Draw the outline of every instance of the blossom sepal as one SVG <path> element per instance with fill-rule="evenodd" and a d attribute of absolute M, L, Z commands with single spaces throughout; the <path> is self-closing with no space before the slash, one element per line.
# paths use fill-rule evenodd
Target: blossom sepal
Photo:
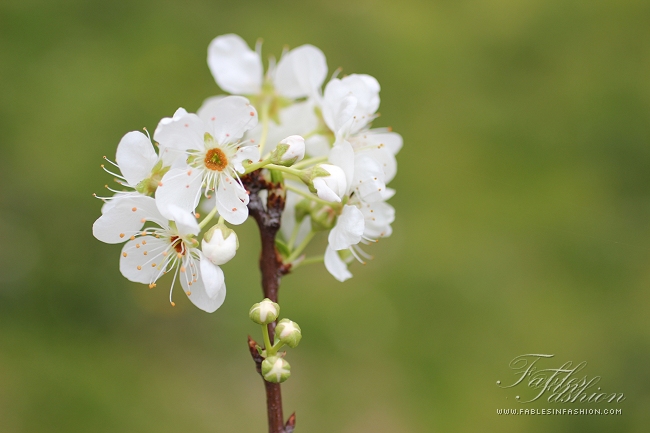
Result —
<path fill-rule="evenodd" d="M 283 357 L 277 356 L 271 356 L 262 361 L 261 369 L 263 377 L 267 382 L 276 383 L 281 383 L 287 380 L 290 376 L 290 365 Z"/>
<path fill-rule="evenodd" d="M 161 181 L 163 177 L 169 170 L 171 166 L 163 166 L 163 161 L 159 160 L 154 166 L 151 171 L 150 175 L 146 178 L 142 180 L 135 186 L 135 190 L 140 193 L 149 196 L 153 196 Z"/>
<path fill-rule="evenodd" d="M 252 321 L 258 324 L 262 325 L 266 325 L 273 322 L 278 318 L 280 310 L 280 306 L 269 299 L 265 298 L 262 302 L 254 304 L 251 308 L 249 312 L 249 316 Z"/>
<path fill-rule="evenodd" d="M 306 216 L 310 216 L 311 227 L 313 231 L 324 231 L 332 229 L 335 225 L 337 214 L 333 207 L 316 202 L 305 198 L 296 205 L 295 209 L 296 221 L 301 222 Z"/>
<path fill-rule="evenodd" d="M 298 324 L 288 319 L 282 319 L 277 325 L 275 330 L 276 338 L 282 343 L 294 349 L 299 343 L 302 337 L 301 330 Z"/>

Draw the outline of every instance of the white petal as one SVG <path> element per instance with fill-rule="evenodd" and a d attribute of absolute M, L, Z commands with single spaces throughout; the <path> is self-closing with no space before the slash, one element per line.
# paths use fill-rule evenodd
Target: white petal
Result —
<path fill-rule="evenodd" d="M 348 125 L 349 132 L 353 133 L 362 129 L 370 123 L 374 118 L 380 102 L 379 94 L 380 88 L 379 84 L 376 79 L 368 75 L 353 74 L 341 79 L 333 79 L 327 85 L 324 92 L 323 101 L 323 114 L 327 123 L 326 111 L 326 107 L 336 112 L 338 105 L 343 98 L 352 96 L 357 100 L 352 115 L 354 119 L 351 125 Z M 343 125 L 336 125 L 340 128 Z"/>
<path fill-rule="evenodd" d="M 204 101 L 200 108 L 198 109 L 197 114 L 202 121 L 206 124 L 210 119 L 210 113 L 213 109 L 214 105 L 218 103 L 221 100 L 227 96 L 225 95 L 218 95 L 216 96 L 210 97 L 204 100 Z"/>
<path fill-rule="evenodd" d="M 403 140 L 402 136 L 398 133 L 382 129 L 372 129 L 367 132 L 367 138 L 375 144 L 380 145 L 384 145 L 394 156 L 399 152 L 403 145 Z"/>
<path fill-rule="evenodd" d="M 381 166 L 366 151 L 359 154 L 355 155 L 354 164 L 354 170 L 353 187 L 357 196 L 364 202 L 374 202 L 383 200 L 382 192 L 386 187 L 384 181 L 384 172 Z"/>
<path fill-rule="evenodd" d="M 223 273 L 220 268 L 210 264 L 213 268 L 206 268 L 204 262 L 209 263 L 208 260 L 201 259 L 198 267 L 195 259 L 193 261 L 194 265 L 190 267 L 186 264 L 186 269 L 192 269 L 192 272 L 179 275 L 183 289 L 190 300 L 193 304 L 202 310 L 211 313 L 217 310 L 223 304 L 226 294 L 226 288 Z M 210 292 L 212 296 L 208 294 L 206 284 L 210 286 Z M 197 273 L 193 280 L 192 273 Z M 205 275 L 202 274 L 205 270 Z M 191 294 L 187 295 L 188 291 Z"/>
<path fill-rule="evenodd" d="M 383 147 L 381 148 L 376 148 L 362 151 L 361 153 L 366 154 L 376 161 L 382 169 L 384 176 L 384 181 L 387 185 L 395 176 L 397 171 L 397 162 L 394 154 L 390 152 L 387 148 Z"/>
<path fill-rule="evenodd" d="M 195 217 L 192 213 L 188 212 L 180 207 L 173 204 L 171 204 L 168 208 L 170 220 L 173 220 L 176 224 L 177 229 L 180 236 L 184 236 L 189 234 L 194 235 L 198 235 L 200 229 Z"/>
<path fill-rule="evenodd" d="M 274 84 L 279 94 L 288 98 L 294 99 L 306 96 L 311 96 L 317 93 L 321 86 L 327 74 L 327 65 L 325 57 L 321 50 L 311 45 L 303 45 L 292 50 L 282 57 L 279 62 L 275 71 Z"/>
<path fill-rule="evenodd" d="M 121 199 L 113 206 L 106 211 L 93 225 L 93 235 L 100 241 L 111 244 L 124 242 L 131 236 L 139 232 L 145 221 L 153 221 L 163 227 L 167 227 L 167 219 L 162 216 L 156 207 L 154 199 L 146 196 L 135 196 Z"/>
<path fill-rule="evenodd" d="M 343 282 L 352 277 L 352 274 L 348 271 L 346 263 L 340 258 L 338 252 L 328 246 L 325 253 L 324 260 L 324 264 L 329 273 L 334 276 L 338 281 Z"/>
<path fill-rule="evenodd" d="M 257 113 L 255 109 L 246 98 L 239 96 L 227 96 L 207 106 L 203 107 L 202 115 L 206 120 L 207 129 L 213 136 L 216 142 L 223 145 L 224 144 L 235 142 L 243 136 L 245 132 L 257 125 Z"/>
<path fill-rule="evenodd" d="M 350 143 L 344 140 L 343 140 L 336 143 L 330 151 L 328 159 L 330 163 L 342 169 L 345 174 L 346 182 L 349 191 L 353 186 L 352 182 L 354 177 L 355 157 L 353 149 Z"/>
<path fill-rule="evenodd" d="M 343 87 L 340 84 L 340 80 L 334 79 L 329 82 L 325 89 L 325 93 L 322 103 L 322 112 L 323 118 L 328 127 L 334 132 L 336 136 L 344 136 L 349 129 L 352 123 L 357 104 L 356 98 Z"/>
<path fill-rule="evenodd" d="M 364 230 L 364 217 L 361 211 L 355 206 L 345 205 L 340 216 L 338 218 L 336 224 L 329 233 L 328 238 L 329 246 L 335 250 L 343 250 L 359 243 Z"/>
<path fill-rule="evenodd" d="M 151 171 L 158 159 L 158 157 L 150 140 L 145 134 L 137 131 L 133 131 L 128 133 L 123 137 L 118 145 L 116 155 L 116 161 L 122 174 L 129 184 L 134 187 L 141 181 L 150 175 Z"/>
<path fill-rule="evenodd" d="M 255 145 L 250 146 L 242 146 L 235 154 L 232 158 L 231 162 L 237 172 L 241 173 L 245 173 L 245 169 L 242 163 L 245 161 L 249 160 L 253 163 L 260 161 L 260 155 L 259 148 Z"/>
<path fill-rule="evenodd" d="M 174 214 L 170 207 L 177 206 L 186 212 L 194 212 L 198 203 L 200 196 L 202 181 L 202 170 L 186 168 L 184 169 L 173 169 L 166 173 L 157 189 L 155 193 L 156 203 L 161 214 L 168 219 L 173 220 Z"/>
<path fill-rule="evenodd" d="M 263 78 L 263 68 L 261 58 L 255 51 L 251 50 L 242 38 L 234 34 L 228 34 L 214 38 L 208 48 L 208 65 L 218 85 L 225 91 L 234 94 L 256 94 L 260 92 Z"/>
<path fill-rule="evenodd" d="M 170 248 L 170 243 L 168 239 L 160 239 L 153 236 L 143 236 L 127 242 L 123 248 L 119 266 L 121 274 L 131 281 L 146 284 L 152 283 L 161 275 L 166 263 L 167 259 L 162 253 Z"/>
<path fill-rule="evenodd" d="M 394 222 L 395 216 L 395 211 L 393 207 L 387 203 L 383 202 L 378 202 L 376 203 L 368 204 L 361 207 L 361 211 L 364 216 L 365 223 L 363 235 L 368 238 L 373 239 L 377 239 L 390 236 L 392 232 L 391 223 Z"/>
<path fill-rule="evenodd" d="M 225 290 L 225 279 L 224 274 L 220 267 L 214 264 L 203 255 L 201 255 L 200 262 L 200 270 L 206 293 L 210 299 L 216 297 L 221 290 Z"/>
<path fill-rule="evenodd" d="M 184 151 L 188 149 L 193 149 L 200 150 L 204 149 L 204 135 L 206 131 L 204 124 L 196 114 L 188 113 L 183 109 L 179 108 L 172 118 L 163 118 L 159 123 L 154 133 L 154 140 L 160 144 L 160 153 L 169 152 L 173 154 L 173 149 Z"/>
<path fill-rule="evenodd" d="M 101 209 L 102 214 L 106 213 L 109 209 L 113 208 L 121 200 L 125 198 L 132 197 L 137 197 L 143 195 L 137 192 L 134 191 L 130 192 L 122 192 L 114 194 L 114 196 L 104 202 Z"/>
<path fill-rule="evenodd" d="M 227 221 L 232 224 L 237 225 L 241 224 L 248 218 L 248 209 L 246 205 L 248 202 L 248 196 L 245 189 L 232 177 L 223 175 L 217 189 L 215 192 L 217 209 L 220 215 Z"/>

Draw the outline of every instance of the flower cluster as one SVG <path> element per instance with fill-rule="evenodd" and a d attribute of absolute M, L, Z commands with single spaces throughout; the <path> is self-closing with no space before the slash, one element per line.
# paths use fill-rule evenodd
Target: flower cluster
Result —
<path fill-rule="evenodd" d="M 371 129 L 371 123 L 378 115 L 380 85 L 372 76 L 353 74 L 338 79 L 338 69 L 324 86 L 328 71 L 324 54 L 314 46 L 304 45 L 283 53 L 278 62 L 271 58 L 265 74 L 259 42 L 254 51 L 237 35 L 229 34 L 216 37 L 208 47 L 208 66 L 219 86 L 231 94 L 208 98 L 195 114 L 180 108 L 171 116 L 160 121 L 152 137 L 136 131 L 127 133 L 118 145 L 114 162 L 104 158 L 116 168 L 101 167 L 114 176 L 121 189 L 107 188 L 115 194 L 103 199 L 102 215 L 93 226 L 94 237 L 106 243 L 125 243 L 120 258 L 120 271 L 127 279 L 154 287 L 162 274 L 173 273 L 170 298 L 177 280 L 193 304 L 205 311 L 213 312 L 224 302 L 226 286 L 222 266 L 235 256 L 239 241 L 232 227 L 242 224 L 248 217 L 249 192 L 246 186 L 246 174 L 260 170 L 262 175 L 281 182 L 286 192 L 286 204 L 277 246 L 284 263 L 293 267 L 312 262 L 323 261 L 327 270 L 340 282 L 350 278 L 349 263 L 355 259 L 363 263 L 370 256 L 359 247 L 390 235 L 395 210 L 386 202 L 395 192 L 386 186 L 396 174 L 395 156 L 402 146 L 402 137 L 388 128 Z M 326 232 L 328 243 L 322 256 L 305 258 L 304 249 L 318 232 Z M 207 213 L 202 219 L 198 212 Z"/>

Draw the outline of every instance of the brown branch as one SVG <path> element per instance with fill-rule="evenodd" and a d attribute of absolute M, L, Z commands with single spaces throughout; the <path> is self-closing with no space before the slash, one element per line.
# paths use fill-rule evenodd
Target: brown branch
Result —
<path fill-rule="evenodd" d="M 289 271 L 290 267 L 284 265 L 281 257 L 275 245 L 275 238 L 280 227 L 282 214 L 285 204 L 285 194 L 281 183 L 273 183 L 264 179 L 259 170 L 241 178 L 249 194 L 249 213 L 256 221 L 260 231 L 261 243 L 260 267 L 262 279 L 262 286 L 264 297 L 269 298 L 274 302 L 278 302 L 278 294 L 281 277 Z M 269 383 L 263 379 L 266 392 L 269 433 L 292 433 L 295 426 L 295 413 L 290 417 L 285 427 L 282 406 L 282 401 L 280 384 Z M 261 376 L 261 364 L 263 360 L 257 350 L 257 343 L 249 337 L 248 343 L 250 351 L 256 366 L 257 371 Z M 268 324 L 269 333 L 272 345 L 275 328 L 275 322 Z M 268 194 L 265 207 L 259 195 L 261 190 L 266 190 Z"/>

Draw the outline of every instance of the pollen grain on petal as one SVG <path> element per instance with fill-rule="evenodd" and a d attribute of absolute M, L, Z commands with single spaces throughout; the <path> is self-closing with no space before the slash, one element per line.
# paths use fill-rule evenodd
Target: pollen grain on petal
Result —
<path fill-rule="evenodd" d="M 123 257 L 127 257 L 129 255 L 125 252 L 123 252 L 122 255 Z"/>
<path fill-rule="evenodd" d="M 119 236 L 120 238 L 124 238 L 125 236 L 125 234 L 124 233 L 120 233 Z"/>
<path fill-rule="evenodd" d="M 137 270 L 141 270 L 142 268 L 139 264 L 137 267 Z"/>
<path fill-rule="evenodd" d="M 190 296 L 192 294 L 190 293 L 192 292 L 188 291 L 186 292 L 187 296 Z"/>
<path fill-rule="evenodd" d="M 131 210 L 134 212 L 138 211 L 137 210 L 136 206 L 135 208 L 134 206 Z"/>

